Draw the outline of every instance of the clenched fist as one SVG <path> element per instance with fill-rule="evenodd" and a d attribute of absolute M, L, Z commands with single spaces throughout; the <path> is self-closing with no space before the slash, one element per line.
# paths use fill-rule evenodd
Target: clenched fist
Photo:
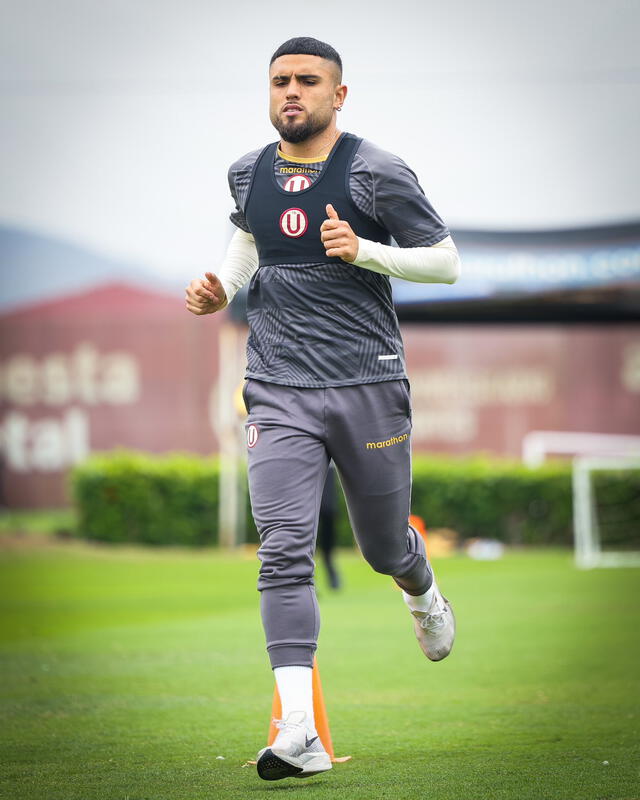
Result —
<path fill-rule="evenodd" d="M 186 306 L 189 311 L 197 315 L 201 315 L 214 313 L 225 308 L 228 302 L 223 286 L 217 277 L 212 272 L 206 272 L 205 275 L 206 280 L 198 279 L 194 279 L 186 288 Z"/>
<path fill-rule="evenodd" d="M 338 257 L 347 262 L 352 262 L 356 259 L 359 247 L 358 238 L 347 221 L 340 220 L 337 213 L 332 205 L 328 203 L 326 210 L 328 218 L 321 224 L 321 239 L 325 247 L 326 255 L 330 257 Z"/>

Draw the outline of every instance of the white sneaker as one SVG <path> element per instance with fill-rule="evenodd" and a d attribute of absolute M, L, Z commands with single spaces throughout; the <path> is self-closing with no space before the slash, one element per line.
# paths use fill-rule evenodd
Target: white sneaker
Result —
<path fill-rule="evenodd" d="M 274 720 L 279 732 L 271 746 L 261 749 L 257 756 L 257 770 L 260 777 L 265 780 L 277 780 L 289 777 L 305 778 L 332 768 L 331 761 L 318 735 L 311 737 L 307 736 L 306 711 L 291 711 L 286 720 Z"/>
<path fill-rule="evenodd" d="M 433 602 L 428 612 L 411 611 L 414 621 L 415 633 L 421 648 L 427 657 L 434 662 L 444 659 L 451 651 L 455 637 L 455 619 L 450 603 L 440 592 L 434 580 L 433 585 L 434 591 Z"/>

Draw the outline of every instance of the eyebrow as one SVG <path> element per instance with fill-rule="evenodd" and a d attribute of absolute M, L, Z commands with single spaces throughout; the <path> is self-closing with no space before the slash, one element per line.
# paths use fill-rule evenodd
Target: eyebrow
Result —
<path fill-rule="evenodd" d="M 296 77 L 300 79 L 307 79 L 311 78 L 316 79 L 321 79 L 322 76 L 317 74 L 297 74 Z M 285 79 L 289 79 L 291 76 L 291 74 L 281 74 L 279 75 L 274 75 L 271 80 L 273 81 L 278 80 Z"/>

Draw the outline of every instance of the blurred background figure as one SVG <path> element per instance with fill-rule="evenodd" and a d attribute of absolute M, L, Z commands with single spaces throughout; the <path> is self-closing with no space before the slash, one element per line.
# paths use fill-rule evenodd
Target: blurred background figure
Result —
<path fill-rule="evenodd" d="M 336 590 L 340 588 L 342 581 L 334 560 L 336 541 L 337 487 L 335 464 L 331 461 L 329 466 L 321 500 L 317 540 L 317 548 L 321 553 L 330 588 Z"/>

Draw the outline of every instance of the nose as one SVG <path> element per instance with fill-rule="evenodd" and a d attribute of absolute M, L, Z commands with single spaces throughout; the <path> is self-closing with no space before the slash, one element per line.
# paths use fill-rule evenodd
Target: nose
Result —
<path fill-rule="evenodd" d="M 300 95 L 299 90 L 299 85 L 297 81 L 292 78 L 289 82 L 287 87 L 287 91 L 286 95 L 287 99 L 292 99 L 299 98 Z"/>

